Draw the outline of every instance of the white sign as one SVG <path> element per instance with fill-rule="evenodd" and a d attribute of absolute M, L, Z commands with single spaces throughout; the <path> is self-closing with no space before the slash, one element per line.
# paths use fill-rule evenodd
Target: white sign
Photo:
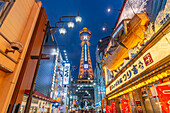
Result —
<path fill-rule="evenodd" d="M 69 84 L 69 80 L 70 68 L 70 63 L 65 63 L 64 72 L 63 83 L 64 85 L 68 85 Z"/>
<path fill-rule="evenodd" d="M 88 36 L 86 34 L 84 37 L 83 35 L 83 40 L 87 40 L 88 38 Z"/>
<path fill-rule="evenodd" d="M 119 87 L 127 82 L 140 74 L 148 68 L 155 64 L 156 63 L 169 55 L 170 55 L 170 33 L 165 36 L 151 48 L 146 51 L 139 59 L 124 72 L 115 80 L 106 88 L 106 95 L 107 95 L 115 90 Z"/>

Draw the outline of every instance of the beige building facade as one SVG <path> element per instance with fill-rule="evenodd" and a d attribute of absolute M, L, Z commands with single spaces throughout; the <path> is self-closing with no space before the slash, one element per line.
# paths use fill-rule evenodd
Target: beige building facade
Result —
<path fill-rule="evenodd" d="M 6 113 L 13 93 L 19 74 L 22 71 L 21 68 L 29 45 L 34 29 L 40 10 L 41 6 L 42 5 L 40 1 L 30 0 L 16 0 L 11 3 L 9 1 L 7 8 L 11 7 L 10 8 L 5 14 L 5 16 L 0 16 L 3 17 L 0 28 L 0 93 L 1 91 L 0 98 L 0 109 L 1 113 Z M 17 46 L 16 44 L 21 44 Z M 17 47 L 19 48 L 14 48 Z"/>

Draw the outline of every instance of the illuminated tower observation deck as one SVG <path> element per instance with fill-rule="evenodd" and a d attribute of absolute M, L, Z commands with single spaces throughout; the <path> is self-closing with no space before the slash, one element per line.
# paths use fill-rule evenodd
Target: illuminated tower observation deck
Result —
<path fill-rule="evenodd" d="M 87 79 L 89 76 L 92 80 L 93 76 L 93 73 L 91 60 L 90 56 L 89 45 L 90 45 L 89 41 L 91 37 L 91 33 L 88 29 L 84 27 L 79 33 L 80 40 L 82 41 L 81 44 L 82 49 L 80 63 L 79 71 L 79 75 L 78 78 L 81 79 Z"/>

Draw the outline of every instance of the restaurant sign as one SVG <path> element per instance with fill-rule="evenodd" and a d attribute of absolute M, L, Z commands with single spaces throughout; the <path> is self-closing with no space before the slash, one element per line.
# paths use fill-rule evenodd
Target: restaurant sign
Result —
<path fill-rule="evenodd" d="M 166 35 L 158 42 L 152 47 L 149 49 L 137 60 L 124 72 L 116 79 L 109 85 L 106 88 L 106 95 L 107 95 L 112 92 L 119 87 L 140 74 L 147 69 L 156 63 L 169 55 L 170 55 L 170 43 L 169 45 L 170 39 L 170 33 Z"/>
<path fill-rule="evenodd" d="M 63 83 L 64 85 L 68 85 L 69 84 L 69 80 L 70 68 L 70 64 L 69 63 L 65 63 L 64 72 Z"/>

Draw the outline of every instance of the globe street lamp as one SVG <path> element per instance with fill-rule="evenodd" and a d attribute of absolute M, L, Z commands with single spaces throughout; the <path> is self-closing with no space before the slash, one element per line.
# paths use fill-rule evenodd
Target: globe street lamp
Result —
<path fill-rule="evenodd" d="M 78 23 L 79 23 L 83 20 L 82 19 L 80 16 L 76 16 L 78 17 L 75 17 L 75 21 Z"/>
<path fill-rule="evenodd" d="M 78 24 L 79 23 L 83 20 L 82 19 L 79 15 L 79 14 L 78 12 L 78 16 L 64 16 L 60 17 L 58 22 L 55 23 L 55 27 L 49 27 L 51 30 L 53 28 L 59 28 L 59 33 L 62 35 L 66 34 L 67 31 L 66 30 L 64 27 L 65 23 L 67 23 L 68 28 L 72 29 L 72 27 L 73 29 L 75 25 L 72 21 L 72 18 L 75 18 L 75 20 Z M 70 19 L 68 20 L 70 21 L 65 21 L 64 18 Z M 53 33 L 57 32 L 56 31 L 56 29 L 54 29 L 54 32 Z"/>
<path fill-rule="evenodd" d="M 65 28 L 60 28 L 59 31 L 60 34 L 63 35 L 67 33 L 65 32 L 67 32 Z"/>
<path fill-rule="evenodd" d="M 68 28 L 72 29 L 73 27 L 74 29 L 74 23 L 72 22 L 68 22 L 67 26 L 68 24 Z"/>

